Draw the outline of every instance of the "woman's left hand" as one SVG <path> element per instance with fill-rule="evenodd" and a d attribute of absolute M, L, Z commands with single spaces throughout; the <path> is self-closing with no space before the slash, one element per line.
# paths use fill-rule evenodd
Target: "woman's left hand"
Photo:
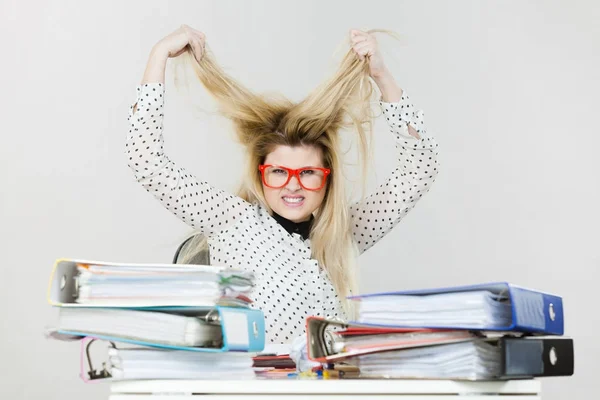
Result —
<path fill-rule="evenodd" d="M 352 47 L 355 53 L 362 60 L 367 56 L 369 63 L 370 77 L 376 78 L 382 75 L 386 71 L 386 67 L 384 63 L 383 58 L 379 49 L 377 41 L 374 35 L 363 31 L 353 29 L 350 32 L 350 36 Z"/>

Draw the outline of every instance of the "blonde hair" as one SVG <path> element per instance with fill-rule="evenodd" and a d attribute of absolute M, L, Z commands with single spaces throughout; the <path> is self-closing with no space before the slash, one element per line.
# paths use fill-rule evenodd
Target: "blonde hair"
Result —
<path fill-rule="evenodd" d="M 201 83 L 216 100 L 221 113 L 233 122 L 238 139 L 247 149 L 247 162 L 246 175 L 238 194 L 242 199 L 254 204 L 258 203 L 272 212 L 264 198 L 262 182 L 258 167 L 277 145 L 295 146 L 302 145 L 315 146 L 322 151 L 324 165 L 333 172 L 328 179 L 324 200 L 316 212 L 310 235 L 313 256 L 326 271 L 348 315 L 354 313 L 344 297 L 357 291 L 355 272 L 356 251 L 351 231 L 350 211 L 342 173 L 343 163 L 341 156 L 341 131 L 349 127 L 356 134 L 360 163 L 362 167 L 362 184 L 366 181 L 372 118 L 371 101 L 373 89 L 369 76 L 369 68 L 367 59 L 362 60 L 350 49 L 345 55 L 335 74 L 312 92 L 302 101 L 296 104 L 282 97 L 269 97 L 256 94 L 241 85 L 225 73 L 216 63 L 211 53 L 207 52 L 198 64 L 189 50 L 186 55 Z M 191 252 L 204 244 L 197 241 L 191 247 Z"/>

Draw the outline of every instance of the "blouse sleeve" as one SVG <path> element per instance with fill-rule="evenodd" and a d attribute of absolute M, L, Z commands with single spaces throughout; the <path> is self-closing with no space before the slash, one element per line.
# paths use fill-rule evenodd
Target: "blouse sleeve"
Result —
<path fill-rule="evenodd" d="M 187 224 L 208 236 L 216 234 L 241 217 L 249 209 L 250 204 L 240 198 L 221 190 L 214 188 L 204 181 L 200 181 L 193 175 L 174 163 L 164 152 L 163 128 L 164 83 L 147 83 L 136 88 L 136 100 L 130 107 L 128 119 L 129 131 L 126 142 L 126 155 L 128 159 L 128 165 L 132 171 L 136 180 L 168 210 Z"/>
<path fill-rule="evenodd" d="M 394 228 L 424 194 L 428 192 L 438 173 L 438 145 L 434 139 L 428 136 L 422 110 L 415 109 L 407 94 L 403 93 L 401 100 L 395 103 L 379 102 L 391 131 L 394 136 L 397 155 L 397 166 L 388 179 L 375 192 L 359 202 L 352 205 L 350 211 L 353 236 L 361 254 L 368 249 Z M 420 139 L 415 138 L 409 134 L 408 127 L 409 125 L 418 132 Z"/>

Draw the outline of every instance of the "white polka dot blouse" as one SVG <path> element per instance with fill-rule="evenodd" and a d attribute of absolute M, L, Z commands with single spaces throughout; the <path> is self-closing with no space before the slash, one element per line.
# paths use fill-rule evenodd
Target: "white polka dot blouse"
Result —
<path fill-rule="evenodd" d="M 168 210 L 188 225 L 207 236 L 212 264 L 252 270 L 256 277 L 256 286 L 253 293 L 253 307 L 263 310 L 266 319 L 267 339 L 268 343 L 289 343 L 296 337 L 305 333 L 305 318 L 310 315 L 332 318 L 345 318 L 340 301 L 325 272 L 311 256 L 311 241 L 296 233 L 289 233 L 261 205 L 248 203 L 240 198 L 210 185 L 176 164 L 163 151 L 163 108 L 165 96 L 164 84 L 148 83 L 137 87 L 136 99 L 130 107 L 128 120 L 130 125 L 126 143 L 126 157 L 136 180 Z M 437 142 L 427 134 L 423 112 L 415 108 L 405 93 L 398 103 L 379 102 L 395 140 L 397 153 L 397 166 L 386 181 L 374 193 L 350 208 L 353 233 L 358 249 L 362 253 L 393 229 L 430 188 L 438 173 Z M 408 134 L 408 123 L 418 132 L 421 139 L 416 139 Z"/>

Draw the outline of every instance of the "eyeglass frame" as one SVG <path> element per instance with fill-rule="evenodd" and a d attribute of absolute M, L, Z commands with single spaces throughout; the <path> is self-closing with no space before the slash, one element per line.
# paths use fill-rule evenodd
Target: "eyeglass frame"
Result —
<path fill-rule="evenodd" d="M 264 185 L 270 188 L 275 189 L 279 189 L 285 187 L 290 181 L 293 175 L 295 176 L 300 186 L 304 189 L 310 191 L 317 191 L 322 189 L 325 185 L 327 181 L 327 177 L 331 174 L 331 169 L 327 168 L 319 167 L 305 167 L 297 169 L 293 169 L 286 167 L 278 165 L 266 164 L 262 164 L 258 166 L 262 179 Z M 316 170 L 314 169 L 322 171 L 324 175 L 321 186 L 319 188 L 311 189 L 305 187 L 302 183 L 299 175 L 301 171 L 308 170 Z M 286 181 L 283 185 L 279 186 L 272 186 L 267 184 L 265 176 L 265 170 L 270 167 L 276 167 L 287 171 L 288 177 Z"/>

